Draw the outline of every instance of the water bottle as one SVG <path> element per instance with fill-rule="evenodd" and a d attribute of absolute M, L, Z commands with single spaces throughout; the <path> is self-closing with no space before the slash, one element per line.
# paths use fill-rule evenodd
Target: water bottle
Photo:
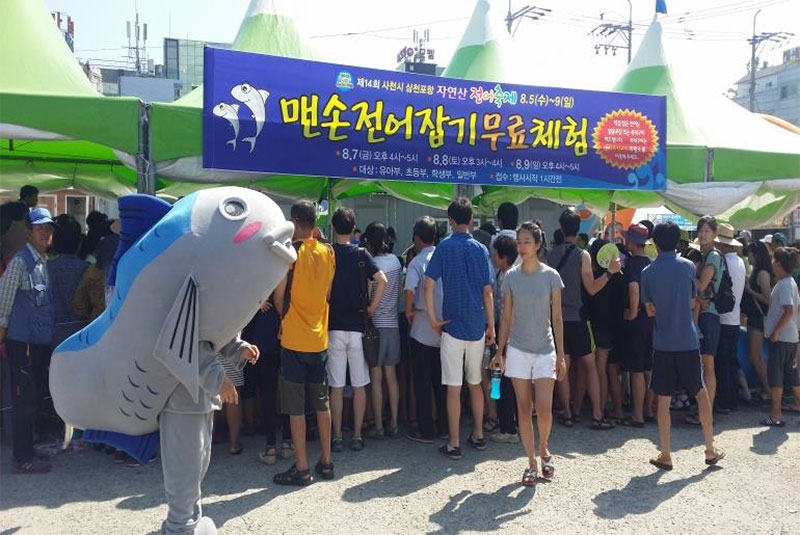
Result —
<path fill-rule="evenodd" d="M 490 398 L 494 400 L 498 400 L 501 396 L 500 389 L 500 383 L 502 375 L 502 372 L 500 368 L 496 368 L 491 370 L 491 385 Z M 491 358 L 493 358 L 497 352 L 497 348 L 496 344 L 491 346 L 487 346 L 486 350 L 489 352 Z"/>
<path fill-rule="evenodd" d="M 493 369 L 491 372 L 491 388 L 490 395 L 491 399 L 496 400 L 500 399 L 501 395 L 500 391 L 500 387 L 502 372 L 500 369 Z"/>

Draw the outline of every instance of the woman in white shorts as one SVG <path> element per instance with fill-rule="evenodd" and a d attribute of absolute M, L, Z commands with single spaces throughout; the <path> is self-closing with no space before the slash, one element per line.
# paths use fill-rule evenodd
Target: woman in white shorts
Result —
<path fill-rule="evenodd" d="M 555 380 L 561 381 L 566 375 L 563 347 L 563 327 L 561 307 L 561 293 L 563 284 L 557 271 L 539 261 L 538 254 L 544 240 L 542 228 L 531 222 L 525 222 L 517 232 L 518 253 L 523 262 L 508 271 L 502 286 L 502 312 L 498 344 L 498 352 L 491 364 L 491 368 L 500 368 L 512 381 L 517 401 L 519 431 L 529 463 L 521 481 L 524 486 L 535 486 L 538 475 L 532 416 L 534 389 L 539 433 L 539 451 L 544 479 L 551 480 L 554 474 L 554 466 L 548 444 L 552 423 L 552 402 Z"/>

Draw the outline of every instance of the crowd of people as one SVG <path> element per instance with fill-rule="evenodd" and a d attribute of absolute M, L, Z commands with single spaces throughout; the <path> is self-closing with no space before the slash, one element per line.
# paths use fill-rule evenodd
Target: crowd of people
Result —
<path fill-rule="evenodd" d="M 657 421 L 662 451 L 649 462 L 662 469 L 670 470 L 670 409 L 694 407 L 684 420 L 703 429 L 706 464 L 717 464 L 726 454 L 714 444 L 713 416 L 736 410 L 740 399 L 750 399 L 750 391 L 737 359 L 739 327 L 747 325 L 748 355 L 760 383 L 760 399 L 772 403 L 762 425 L 784 426 L 784 411 L 800 411 L 798 289 L 800 255 L 780 232 L 758 241 L 709 216 L 699 219 L 695 241 L 673 224 L 644 221 L 630 225 L 621 240 L 581 235 L 579 213 L 565 209 L 549 248 L 541 221 L 520 222 L 517 206 L 506 202 L 497 209 L 496 222 L 476 229 L 471 201 L 457 198 L 447 210 L 451 233 L 440 237 L 435 219 L 424 215 L 413 224 L 413 245 L 399 255 L 394 252 L 395 233 L 376 220 L 359 231 L 354 210 L 342 206 L 333 213 L 330 241 L 322 239 L 314 203 L 299 200 L 291 208 L 297 262 L 243 331 L 240 337 L 259 348 L 259 361 L 242 369 L 226 367 L 227 379 L 236 389 L 219 415 L 214 437 L 234 456 L 243 453 L 241 434 L 261 434 L 266 438 L 257 458 L 268 466 L 293 457 L 292 467 L 273 475 L 276 484 L 301 485 L 334 477 L 333 453 L 365 450 L 370 441 L 404 438 L 426 446 L 441 442 L 438 452 L 454 461 L 462 458 L 461 414 L 471 415 L 466 445 L 480 452 L 495 443 L 522 444 L 528 462 L 520 483 L 533 486 L 540 476 L 552 480 L 556 469 L 548 438 L 554 421 L 572 428 L 587 414 L 592 430 L 611 431 L 617 426 L 640 428 Z M 46 401 L 48 359 L 52 348 L 101 314 L 105 306 L 105 276 L 116 249 L 115 224 L 101 213 L 88 214 L 86 234 L 74 217 L 54 217 L 37 203 L 35 187 L 24 187 L 19 202 L 3 205 L 2 277 L 0 283 L 0 349 L 8 360 L 11 383 L 14 472 L 33 473 L 49 470 L 50 464 L 33 449 L 39 418 L 53 413 Z M 312 468 L 308 456 L 308 440 L 319 440 L 322 455 Z M 790 389 L 796 400 L 784 405 L 784 388 Z M 761 353 L 765 339 L 769 344 L 769 360 Z M 117 460 L 136 464 L 122 453 Z M 658 256 L 647 252 L 654 243 Z"/>

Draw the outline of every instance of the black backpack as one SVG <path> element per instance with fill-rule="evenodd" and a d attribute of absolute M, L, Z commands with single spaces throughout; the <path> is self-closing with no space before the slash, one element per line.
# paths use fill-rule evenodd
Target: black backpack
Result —
<path fill-rule="evenodd" d="M 720 283 L 719 290 L 714 292 L 713 278 L 711 282 L 711 289 L 714 294 L 713 299 L 716 309 L 719 314 L 726 314 L 734 310 L 736 299 L 733 290 L 732 280 L 728 271 L 726 260 L 720 251 L 714 249 L 705 256 L 703 260 L 705 264 L 709 254 L 712 252 L 719 254 L 722 260 L 722 277 Z"/>

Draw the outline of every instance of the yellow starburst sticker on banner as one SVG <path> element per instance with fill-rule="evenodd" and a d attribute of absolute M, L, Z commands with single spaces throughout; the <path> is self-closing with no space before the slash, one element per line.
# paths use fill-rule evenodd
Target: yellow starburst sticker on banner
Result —
<path fill-rule="evenodd" d="M 592 136 L 594 150 L 606 163 L 616 168 L 632 170 L 649 162 L 653 157 L 658 149 L 659 135 L 653 123 L 643 114 L 634 110 L 622 109 L 608 113 L 600 119 L 594 128 Z"/>

